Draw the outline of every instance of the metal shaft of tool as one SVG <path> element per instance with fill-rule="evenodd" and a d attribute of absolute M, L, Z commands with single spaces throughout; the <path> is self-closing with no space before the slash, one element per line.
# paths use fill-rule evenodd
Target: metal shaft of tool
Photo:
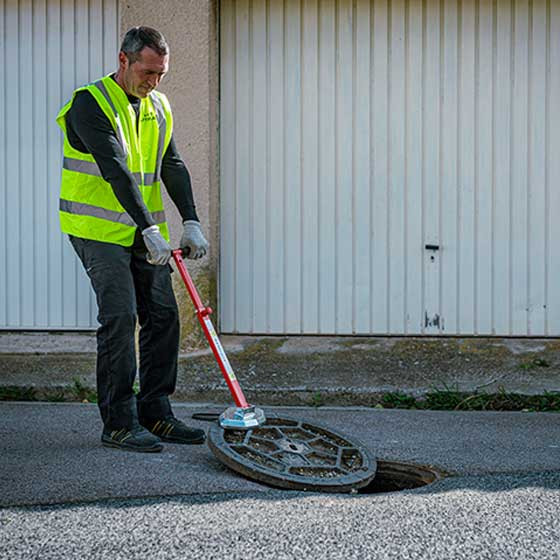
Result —
<path fill-rule="evenodd" d="M 179 272 L 185 284 L 190 297 L 195 307 L 197 316 L 200 323 L 232 395 L 236 405 L 243 409 L 251 408 L 246 400 L 239 383 L 235 375 L 211 321 L 209 316 L 212 312 L 211 308 L 203 305 L 195 286 L 188 272 L 182 257 L 182 251 L 179 249 L 172 252 L 173 257 Z"/>

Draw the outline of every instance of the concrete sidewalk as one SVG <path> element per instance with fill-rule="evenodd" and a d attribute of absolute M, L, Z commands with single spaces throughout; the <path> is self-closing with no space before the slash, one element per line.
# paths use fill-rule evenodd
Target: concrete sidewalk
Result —
<path fill-rule="evenodd" d="M 100 447 L 100 422 L 95 404 L 0 403 L 0 558 L 114 558 L 118 559 L 147 558 L 288 558 L 487 559 L 556 559 L 560 553 L 560 414 L 544 413 L 437 412 L 356 408 L 284 408 L 264 409 L 279 415 L 298 418 L 345 433 L 369 447 L 378 459 L 410 462 L 437 467 L 448 474 L 444 479 L 422 488 L 387 494 L 357 495 L 319 494 L 276 490 L 240 477 L 219 463 L 206 445 L 192 446 L 167 445 L 161 454 L 133 454 Z M 204 409 L 200 405 L 175 404 L 175 414 L 191 424 L 192 411 Z"/>
<path fill-rule="evenodd" d="M 222 341 L 234 369 L 248 398 L 263 405 L 375 405 L 384 393 L 397 391 L 419 396 L 435 389 L 445 388 L 469 393 L 480 391 L 494 393 L 500 390 L 527 395 L 560 391 L 560 339 L 341 337 L 256 337 L 222 336 Z M 95 386 L 95 338 L 93 334 L 67 333 L 5 333 L 0 333 L 0 389 L 11 388 L 15 390 L 32 389 L 39 399 L 75 398 L 76 385 L 93 390 Z M 230 396 L 210 349 L 181 353 L 176 399 L 188 402 L 230 402 Z"/>

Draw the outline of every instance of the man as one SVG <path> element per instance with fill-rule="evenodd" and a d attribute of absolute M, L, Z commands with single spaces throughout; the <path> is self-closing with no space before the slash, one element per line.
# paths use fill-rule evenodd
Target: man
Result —
<path fill-rule="evenodd" d="M 189 173 L 176 149 L 172 134 L 173 118 L 167 98 L 154 90 L 168 70 L 169 48 L 162 34 L 148 27 L 135 27 L 126 33 L 121 46 L 118 71 L 75 91 L 70 101 L 60 111 L 57 121 L 64 133 L 64 151 L 60 207 L 61 229 L 67 234 L 90 279 L 97 298 L 99 327 L 97 334 L 97 380 L 98 402 L 104 426 L 101 439 L 104 446 L 134 451 L 161 452 L 163 441 L 178 443 L 202 443 L 205 438 L 203 430 L 190 428 L 173 416 L 169 401 L 176 384 L 179 332 L 178 309 L 172 289 L 169 263 L 171 253 L 160 188 L 162 181 L 182 217 L 184 228 L 180 244 L 189 258 L 200 258 L 206 254 L 208 244 L 202 233 L 194 204 Z M 136 373 L 135 332 L 137 318 L 140 326 L 139 340 L 140 362 L 139 366 L 140 392 L 135 396 L 133 386 Z"/>

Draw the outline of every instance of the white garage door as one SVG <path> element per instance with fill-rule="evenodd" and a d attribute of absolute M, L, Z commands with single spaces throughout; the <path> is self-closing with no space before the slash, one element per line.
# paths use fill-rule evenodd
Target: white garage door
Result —
<path fill-rule="evenodd" d="M 368 1 L 360 0 L 224 0 L 221 5 L 221 328 L 227 333 L 560 335 L 560 222 L 556 218 L 560 204 L 560 111 L 560 3 L 555 0 Z"/>
<path fill-rule="evenodd" d="M 62 135 L 55 122 L 56 114 L 75 88 L 115 69 L 118 46 L 118 0 L 0 0 L 0 51 L 4 56 L 0 71 L 0 329 L 88 329 L 96 325 L 96 306 L 87 280 L 68 241 L 59 233 L 58 200 L 60 180 Z"/>

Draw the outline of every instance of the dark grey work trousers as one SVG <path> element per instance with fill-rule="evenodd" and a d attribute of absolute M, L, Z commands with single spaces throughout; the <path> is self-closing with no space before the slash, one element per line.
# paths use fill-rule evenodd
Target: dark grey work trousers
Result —
<path fill-rule="evenodd" d="M 176 383 L 179 340 L 179 323 L 177 306 L 171 283 L 171 267 L 150 265 L 146 260 L 146 248 L 137 234 L 134 247 L 124 247 L 114 244 L 89 240 L 70 236 L 70 241 L 82 262 L 91 281 L 97 299 L 99 327 L 97 331 L 97 381 L 98 403 L 104 425 L 107 429 L 134 428 L 141 422 L 162 418 L 172 413 L 168 396 L 174 392 Z M 137 396 L 133 393 L 133 385 L 137 371 L 135 344 L 135 334 L 137 318 L 140 326 L 139 339 L 139 372 L 140 390 Z"/>

